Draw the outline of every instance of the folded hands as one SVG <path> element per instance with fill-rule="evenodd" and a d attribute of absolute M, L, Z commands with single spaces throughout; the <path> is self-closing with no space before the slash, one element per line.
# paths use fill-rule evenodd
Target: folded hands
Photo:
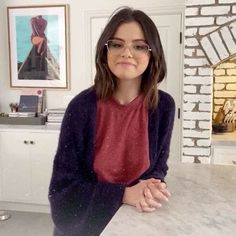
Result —
<path fill-rule="evenodd" d="M 150 178 L 151 179 L 144 180 L 140 180 L 139 183 L 131 187 L 126 187 L 125 190 L 123 198 L 123 203 L 131 205 L 136 207 L 138 211 L 143 212 L 152 212 L 161 207 L 162 206 L 162 202 L 167 202 L 169 197 L 170 197 L 170 193 L 167 189 L 165 183 L 158 179 Z"/>

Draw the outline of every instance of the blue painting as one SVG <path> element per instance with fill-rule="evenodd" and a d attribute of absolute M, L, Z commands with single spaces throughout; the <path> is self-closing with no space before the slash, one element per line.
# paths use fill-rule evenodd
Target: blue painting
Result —
<path fill-rule="evenodd" d="M 60 54 L 59 47 L 59 34 L 58 15 L 38 15 L 36 16 L 16 16 L 16 35 L 17 53 L 18 75 L 18 79 L 36 79 L 40 80 L 51 79 L 58 79 L 59 73 L 59 65 L 58 63 Z"/>

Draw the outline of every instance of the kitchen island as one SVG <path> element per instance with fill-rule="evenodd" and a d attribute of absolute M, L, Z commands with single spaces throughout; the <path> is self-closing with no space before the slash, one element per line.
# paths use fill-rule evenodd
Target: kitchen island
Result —
<path fill-rule="evenodd" d="M 168 188 L 172 194 L 168 203 L 163 203 L 163 207 L 152 213 L 140 213 L 133 207 L 126 205 L 121 206 L 121 207 L 104 230 L 101 236 L 128 236 L 132 235 L 137 236 L 232 236 L 236 235 L 236 166 L 232 165 L 210 165 L 200 164 L 180 163 L 178 164 L 171 164 L 166 179 Z"/>

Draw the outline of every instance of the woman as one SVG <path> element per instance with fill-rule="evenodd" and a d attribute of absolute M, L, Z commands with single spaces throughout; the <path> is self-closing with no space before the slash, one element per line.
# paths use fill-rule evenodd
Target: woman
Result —
<path fill-rule="evenodd" d="M 49 196 L 52 214 L 55 225 L 54 236 L 65 235 L 99 235 L 108 222 L 123 203 L 132 205 L 142 212 L 151 212 L 161 207 L 161 201 L 168 201 L 169 193 L 164 182 L 164 178 L 167 172 L 167 162 L 174 117 L 175 105 L 171 96 L 164 92 L 157 90 L 157 85 L 163 80 L 166 73 L 166 66 L 163 51 L 158 32 L 154 23 L 144 12 L 125 7 L 119 10 L 113 15 L 103 31 L 97 44 L 96 57 L 96 73 L 94 86 L 82 92 L 71 101 L 67 109 L 62 125 L 58 149 L 55 158 Z"/>

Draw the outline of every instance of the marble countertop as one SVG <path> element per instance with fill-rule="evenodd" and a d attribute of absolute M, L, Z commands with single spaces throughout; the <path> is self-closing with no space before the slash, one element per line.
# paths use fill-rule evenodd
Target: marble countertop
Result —
<path fill-rule="evenodd" d="M 139 236 L 225 236 L 232 236 L 236 235 L 236 166 L 211 165 L 183 163 L 171 164 L 166 180 L 168 187 L 172 195 L 167 203 L 163 204 L 162 208 L 152 213 L 138 213 L 135 208 L 124 204 L 118 211 L 104 230 L 101 236 L 128 236 L 132 235 Z"/>

